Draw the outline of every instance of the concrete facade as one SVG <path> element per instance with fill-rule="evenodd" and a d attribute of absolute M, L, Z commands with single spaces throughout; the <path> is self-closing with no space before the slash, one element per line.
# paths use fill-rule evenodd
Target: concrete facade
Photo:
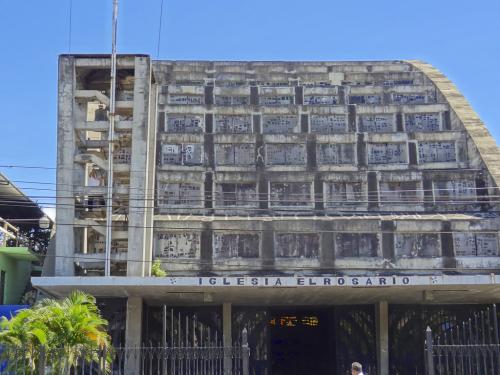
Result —
<path fill-rule="evenodd" d="M 246 276 L 405 275 L 485 275 L 496 272 L 500 266 L 498 200 L 500 154 L 486 128 L 453 85 L 433 67 L 418 61 L 350 62 L 240 62 L 152 61 L 146 56 L 118 56 L 118 68 L 116 141 L 114 145 L 115 169 L 112 271 L 113 276 L 150 277 L 152 260 L 159 259 L 170 277 L 203 276 Z M 105 190 L 109 92 L 109 56 L 61 56 L 59 73 L 58 186 L 56 276 L 100 276 L 104 268 Z M 376 305 L 378 372 L 388 374 L 388 305 L 383 293 Z M 231 298 L 223 299 L 224 332 L 232 332 L 226 317 L 231 315 Z M 128 314 L 138 315 L 136 299 L 129 301 Z M 127 321 L 129 342 L 140 344 L 133 335 Z M 277 296 L 276 304 L 295 303 Z M 492 302 L 490 293 L 481 301 Z"/>

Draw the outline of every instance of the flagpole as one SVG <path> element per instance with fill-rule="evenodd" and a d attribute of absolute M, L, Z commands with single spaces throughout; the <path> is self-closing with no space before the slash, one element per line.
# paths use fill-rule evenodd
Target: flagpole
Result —
<path fill-rule="evenodd" d="M 105 263 L 105 276 L 111 276 L 111 257 L 112 233 L 113 197 L 113 156 L 115 117 L 116 97 L 116 74 L 117 66 L 116 47 L 118 8 L 118 0 L 113 0 L 112 33 L 111 74 L 110 72 L 111 80 L 110 95 L 109 118 L 108 145 L 108 163 L 107 186 L 106 223 Z"/>

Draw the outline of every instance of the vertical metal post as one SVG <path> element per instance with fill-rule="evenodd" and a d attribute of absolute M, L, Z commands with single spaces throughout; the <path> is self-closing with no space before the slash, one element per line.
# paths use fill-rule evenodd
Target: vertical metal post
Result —
<path fill-rule="evenodd" d="M 46 359 L 45 351 L 45 347 L 42 345 L 40 349 L 40 354 L 38 366 L 39 366 L 38 371 L 38 375 L 45 375 Z"/>
<path fill-rule="evenodd" d="M 103 369 L 102 362 L 103 358 L 103 354 L 102 350 L 99 350 L 97 354 L 98 356 L 97 370 L 97 374 L 100 375 L 104 374 Z"/>
<path fill-rule="evenodd" d="M 231 303 L 223 303 L 223 322 L 222 320 L 223 327 L 222 338 L 223 356 L 222 363 L 224 367 L 223 371 L 224 375 L 232 375 L 233 370 L 232 365 L 232 358 L 226 353 L 232 346 L 232 307 Z"/>
<path fill-rule="evenodd" d="M 249 375 L 249 357 L 250 353 L 248 343 L 248 335 L 247 330 L 245 327 L 242 332 L 242 348 L 241 346 L 242 354 L 242 375 Z M 434 374 L 429 374 L 432 375 Z"/>
<path fill-rule="evenodd" d="M 114 136 L 115 118 L 116 96 L 116 71 L 117 69 L 116 44 L 118 9 L 118 0 L 113 0 L 112 36 L 111 70 L 110 104 L 109 115 L 108 148 L 108 165 L 107 184 L 106 227 L 105 260 L 105 276 L 110 276 L 111 251 L 112 237 L 112 216 L 113 212 L 112 208 L 113 200 L 113 158 Z"/>
<path fill-rule="evenodd" d="M 162 336 L 163 343 L 163 347 L 161 351 L 163 359 L 162 364 L 163 362 L 163 374 L 166 375 L 167 373 L 167 321 L 167 307 L 164 303 L 163 308 L 163 327 L 162 331 L 163 337 Z"/>
<path fill-rule="evenodd" d="M 427 367 L 428 375 L 435 375 L 434 367 L 433 350 L 433 344 L 432 331 L 430 327 L 428 326 L 426 330 L 426 353 Z"/>
<path fill-rule="evenodd" d="M 500 371 L 500 343 L 498 321 L 498 316 L 496 304 L 493 304 L 492 308 L 492 312 L 494 335 L 494 343 L 496 347 L 497 371 Z"/>

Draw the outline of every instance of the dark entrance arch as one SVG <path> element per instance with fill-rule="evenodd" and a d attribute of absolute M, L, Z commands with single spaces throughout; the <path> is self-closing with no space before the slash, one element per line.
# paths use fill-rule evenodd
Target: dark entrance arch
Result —
<path fill-rule="evenodd" d="M 249 344 L 251 349 L 250 370 L 251 375 L 344 375 L 348 372 L 351 362 L 356 361 L 362 362 L 368 375 L 376 375 L 376 358 L 375 313 L 373 305 L 319 307 L 314 306 L 294 307 L 233 307 L 233 333 L 239 333 L 245 326 L 249 333 Z"/>

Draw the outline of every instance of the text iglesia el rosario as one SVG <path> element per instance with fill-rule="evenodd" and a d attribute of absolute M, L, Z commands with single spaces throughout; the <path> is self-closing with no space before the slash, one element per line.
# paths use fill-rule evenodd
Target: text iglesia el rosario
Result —
<path fill-rule="evenodd" d="M 291 287 L 314 286 L 355 286 L 365 287 L 376 286 L 397 286 L 412 285 L 411 277 L 407 276 L 383 276 L 365 277 L 343 276 L 341 277 L 198 277 L 198 285 L 203 286 L 237 286 L 260 287 Z"/>

